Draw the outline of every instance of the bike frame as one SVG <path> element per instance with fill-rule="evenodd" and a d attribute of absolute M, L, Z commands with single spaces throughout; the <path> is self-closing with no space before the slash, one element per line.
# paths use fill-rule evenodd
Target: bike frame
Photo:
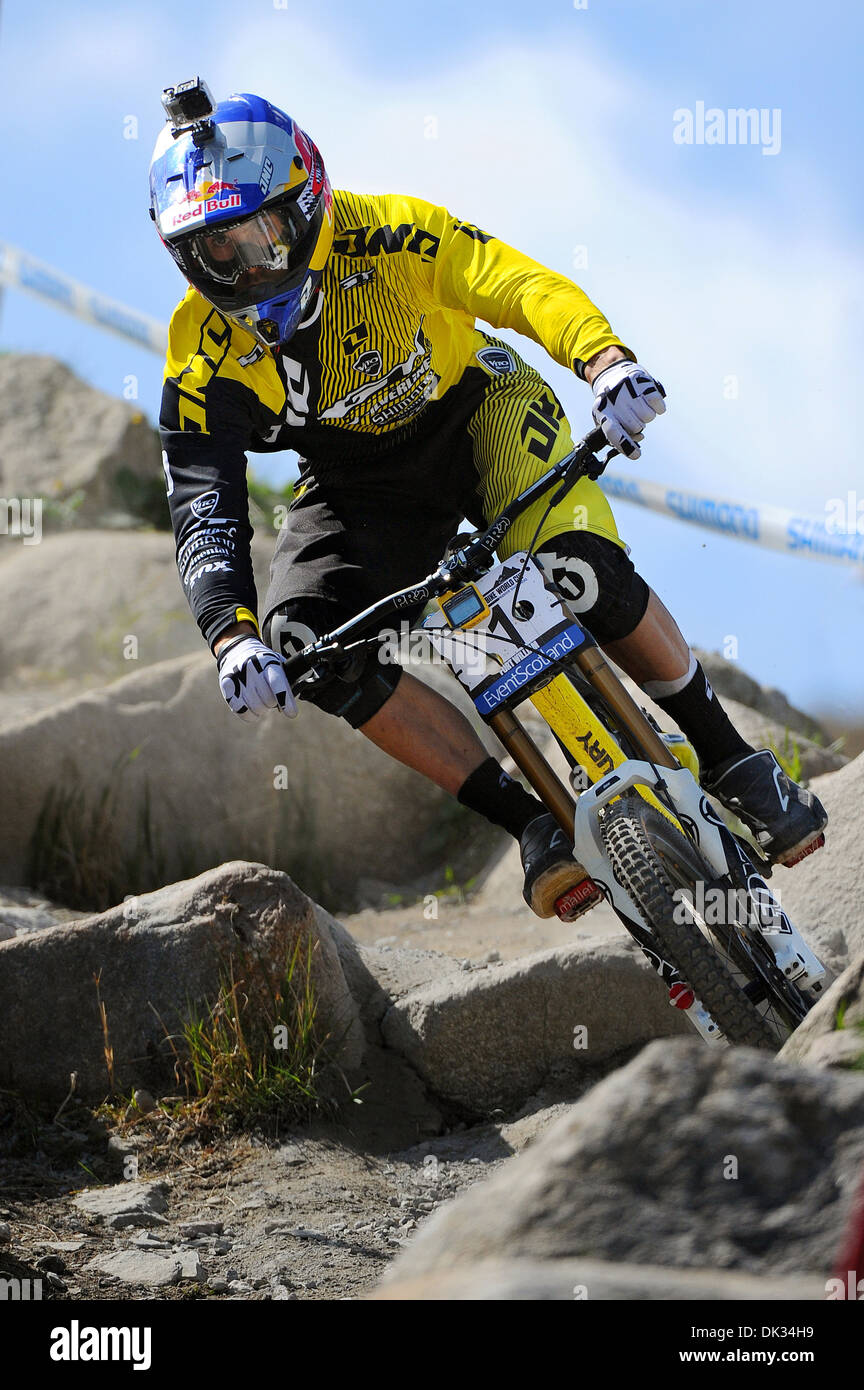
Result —
<path fill-rule="evenodd" d="M 572 451 L 521 492 L 484 531 L 472 537 L 418 584 L 387 596 L 284 662 L 289 681 L 303 674 L 328 674 L 346 659 L 346 649 L 374 634 L 384 620 L 453 591 L 462 583 L 486 573 L 494 563 L 495 551 L 517 518 L 559 483 L 548 505 L 555 506 L 582 476 L 598 478 L 615 452 L 611 450 L 602 461 L 595 456 L 607 443 L 601 429 L 590 432 Z M 618 766 L 625 755 L 573 684 L 562 674 L 549 682 L 539 682 L 530 699 L 553 729 L 578 758 L 578 747 L 584 739 L 603 756 L 587 759 L 586 773 L 592 782 L 609 766 Z M 583 630 L 585 640 L 572 661 L 646 760 L 674 771 L 680 764 L 615 674 L 593 639 Z M 485 718 L 506 750 L 567 833 L 571 835 L 576 801 L 527 734 L 510 707 L 504 707 Z M 674 813 L 645 787 L 643 793 L 674 821 Z"/>
<path fill-rule="evenodd" d="M 668 986 L 682 980 L 675 965 L 662 959 L 653 932 L 610 869 L 600 833 L 600 816 L 606 804 L 632 789 L 689 839 L 706 864 L 706 882 L 754 884 L 775 913 L 770 931 L 791 936 L 793 930 L 744 847 L 717 816 L 690 770 L 682 765 L 614 671 L 597 645 L 559 596 L 556 602 L 562 620 L 553 632 L 567 631 L 573 648 L 565 660 L 549 659 L 543 646 L 522 648 L 545 658 L 536 677 L 521 679 L 512 694 L 495 698 L 495 707 L 485 711 L 475 698 L 475 707 L 574 844 L 574 853 Z M 375 639 L 383 621 L 436 600 L 441 611 L 473 587 L 482 606 L 485 601 L 475 583 L 496 569 L 495 552 L 517 517 L 558 483 L 550 508 L 583 476 L 599 477 L 614 452 L 601 461 L 594 454 L 606 444 L 598 429 L 514 499 L 484 532 L 472 536 L 417 585 L 391 594 L 284 662 L 289 681 L 302 674 L 329 674 L 350 660 L 353 646 Z M 519 721 L 513 707 L 529 699 L 560 742 L 585 773 L 591 785 L 575 798 Z M 715 1022 L 696 999 L 687 1016 L 707 1042 L 723 1038 Z M 613 725 L 623 734 L 636 756 L 629 756 L 578 686 L 587 687 Z M 519 585 L 531 561 L 530 552 L 510 557 L 510 564 L 522 562 Z M 471 694 L 471 687 L 450 662 L 454 674 Z M 765 969 L 776 969 L 772 956 Z M 462 633 L 461 621 L 450 626 Z"/>

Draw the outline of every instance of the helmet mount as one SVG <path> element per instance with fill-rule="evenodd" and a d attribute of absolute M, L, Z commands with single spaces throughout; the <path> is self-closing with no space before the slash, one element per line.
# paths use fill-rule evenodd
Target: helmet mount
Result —
<path fill-rule="evenodd" d="M 185 134 L 190 134 L 194 144 L 199 147 L 215 136 L 215 126 L 211 119 L 217 107 L 208 86 L 200 77 L 196 77 L 163 90 L 161 99 L 174 140 Z"/>

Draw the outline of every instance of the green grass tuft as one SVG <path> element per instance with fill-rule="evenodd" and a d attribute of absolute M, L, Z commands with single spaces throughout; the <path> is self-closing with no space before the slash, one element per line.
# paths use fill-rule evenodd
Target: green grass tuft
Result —
<path fill-rule="evenodd" d="M 317 1026 L 317 1003 L 311 975 L 315 943 L 297 941 L 280 972 L 276 973 L 251 956 L 233 957 L 221 976 L 219 992 L 214 1004 L 205 1010 L 191 1009 L 179 1036 L 168 1037 L 175 1056 L 175 1072 L 185 1094 L 169 1111 L 172 1118 L 198 1130 L 222 1130 L 248 1126 L 267 1118 L 283 1121 L 305 1118 L 319 1106 L 317 1079 L 328 1041 Z"/>

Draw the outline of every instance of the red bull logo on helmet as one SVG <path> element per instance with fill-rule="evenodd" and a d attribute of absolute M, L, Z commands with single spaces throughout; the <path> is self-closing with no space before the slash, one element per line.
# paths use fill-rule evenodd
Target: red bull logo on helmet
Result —
<path fill-rule="evenodd" d="M 226 193 L 239 192 L 239 186 L 234 182 L 216 181 L 204 181 L 200 186 L 185 193 L 180 202 L 202 202 Z"/>
<path fill-rule="evenodd" d="M 163 232 L 172 231 L 200 220 L 204 220 L 207 214 L 241 208 L 243 199 L 238 185 L 232 182 L 217 181 L 206 181 L 196 188 L 188 191 L 170 208 L 160 218 L 160 227 Z"/>

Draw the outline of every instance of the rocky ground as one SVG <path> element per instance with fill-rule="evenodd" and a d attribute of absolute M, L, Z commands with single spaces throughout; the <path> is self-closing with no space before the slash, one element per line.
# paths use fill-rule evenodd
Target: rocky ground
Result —
<path fill-rule="evenodd" d="M 0 590 L 6 611 L 50 614 L 38 643 L 27 623 L 4 625 L 0 638 L 0 1107 L 0 1279 L 41 1279 L 43 1297 L 57 1299 L 818 1299 L 851 1225 L 864 1157 L 864 859 L 860 838 L 864 754 L 736 666 L 707 652 L 702 661 L 741 733 L 793 757 L 831 815 L 827 848 L 773 881 L 783 905 L 837 979 L 777 1058 L 743 1049 L 709 1049 L 698 1041 L 610 910 L 599 906 L 576 927 L 535 919 L 523 903 L 516 847 L 347 728 L 308 706 L 288 732 L 276 719 L 242 727 L 225 709 L 179 589 L 165 521 L 157 438 L 134 408 L 92 392 L 51 358 L 0 359 L 0 446 L 7 495 L 46 496 L 45 537 L 32 546 L 9 536 L 0 550 Z M 229 969 L 261 1012 L 297 943 L 307 952 L 325 1047 L 316 1066 L 321 1104 L 301 1124 L 197 1129 L 177 1116 L 173 1044 L 193 1006 L 213 1001 Z M 259 508 L 254 561 L 264 587 L 271 518 Z M 439 668 L 418 672 L 459 702 L 459 689 Z M 558 756 L 538 718 L 525 720 L 553 763 Z"/>
<path fill-rule="evenodd" d="M 7 1246 L 0 1246 L 0 1273 L 12 1272 L 10 1256 L 43 1282 L 45 1296 L 69 1299 L 201 1298 L 324 1299 L 356 1298 L 371 1293 L 394 1258 L 442 1205 L 496 1171 L 557 1113 L 551 1109 L 521 1122 L 465 1127 L 385 1152 L 350 1123 L 316 1125 L 272 1140 L 245 1137 L 202 1148 L 196 1144 L 168 1158 L 149 1159 L 146 1147 L 139 1156 L 142 1182 L 110 1182 L 118 1174 L 106 1172 L 107 1185 L 47 1196 L 45 1186 L 79 1188 L 86 1175 L 75 1165 L 84 1159 L 72 1137 L 65 1155 L 53 1155 L 50 1180 L 45 1158 L 5 1176 L 0 1198 L 0 1220 L 7 1227 Z"/>

